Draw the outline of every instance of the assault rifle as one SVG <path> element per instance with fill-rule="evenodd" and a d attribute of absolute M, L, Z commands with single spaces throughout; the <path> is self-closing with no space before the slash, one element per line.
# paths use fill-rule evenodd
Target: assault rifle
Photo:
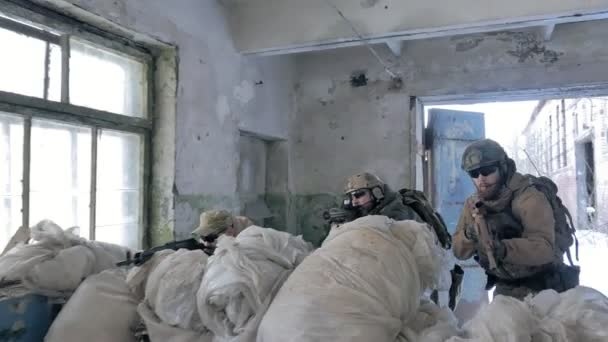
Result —
<path fill-rule="evenodd" d="M 323 212 L 323 218 L 329 223 L 335 223 L 339 224 L 349 222 L 353 220 L 355 216 L 352 210 L 348 210 L 343 208 L 331 208 Z"/>
<path fill-rule="evenodd" d="M 479 201 L 475 203 L 475 206 L 478 210 L 478 215 L 475 216 L 475 220 L 477 228 L 479 240 L 484 249 L 488 259 L 490 271 L 497 270 L 497 265 L 496 260 L 494 254 L 494 244 L 485 217 L 486 211 L 483 202 Z"/>
<path fill-rule="evenodd" d="M 126 260 L 117 263 L 116 266 L 124 266 L 131 265 L 140 266 L 150 259 L 154 254 L 163 250 L 176 250 L 180 249 L 195 250 L 201 250 L 208 255 L 212 255 L 214 251 L 215 247 L 213 247 L 201 242 L 194 238 L 176 241 L 171 242 L 136 253 L 132 257 L 130 252 L 127 252 L 127 256 Z M 202 239 L 207 243 L 215 241 L 218 236 L 207 236 Z"/>

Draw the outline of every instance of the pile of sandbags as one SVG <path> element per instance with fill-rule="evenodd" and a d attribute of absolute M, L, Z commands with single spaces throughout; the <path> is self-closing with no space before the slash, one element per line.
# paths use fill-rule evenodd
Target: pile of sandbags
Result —
<path fill-rule="evenodd" d="M 150 273 L 145 282 L 145 298 L 138 308 L 138 312 L 146 325 L 151 341 L 188 341 L 192 339 L 200 341 L 211 341 L 208 331 L 202 323 L 197 310 L 196 295 L 198 291 L 207 266 L 207 255 L 201 250 L 189 250 L 181 249 L 175 252 L 169 251 L 161 252 L 141 267 L 149 270 L 143 269 L 134 272 Z M 133 279 L 137 278 L 135 274 L 130 274 L 131 288 L 137 290 L 138 286 L 133 286 Z M 170 335 L 171 339 L 167 339 Z"/>
<path fill-rule="evenodd" d="M 214 255 L 210 259 L 200 289 L 197 295 L 198 309 L 204 325 L 216 335 L 215 341 L 254 341 L 259 323 L 279 288 L 294 269 L 312 250 L 312 246 L 299 237 L 272 229 L 255 226 L 250 226 L 235 238 L 224 236 L 219 239 Z"/>
<path fill-rule="evenodd" d="M 320 341 L 345 342 L 392 342 L 404 339 L 400 336 L 403 328 L 417 313 L 423 291 L 427 288 L 436 286 L 440 266 L 441 252 L 436 237 L 427 225 L 411 221 L 394 221 L 382 216 L 366 216 L 333 229 L 321 247 L 303 261 L 284 284 L 270 306 L 260 325 L 257 337 L 258 342 Z"/>
<path fill-rule="evenodd" d="M 133 331 L 138 321 L 137 310 L 137 299 L 128 287 L 125 280 L 127 271 L 120 269 L 112 269 L 88 277 L 78 288 L 66 303 L 53 323 L 45 338 L 45 342 L 105 342 L 109 341 L 118 342 L 136 342 Z"/>
<path fill-rule="evenodd" d="M 139 301 L 143 301 L 145 297 L 145 292 L 149 277 L 151 272 L 156 269 L 161 262 L 168 256 L 176 252 L 173 250 L 163 250 L 156 253 L 142 265 L 131 268 L 127 274 L 126 279 L 127 286 Z"/>
<path fill-rule="evenodd" d="M 532 310 L 540 319 L 540 324 L 533 336 L 533 342 L 573 341 L 582 342 L 593 342 L 608 341 L 608 298 L 601 293 L 593 289 L 581 286 L 560 294 L 550 290 L 544 291 L 527 302 Z"/>
<path fill-rule="evenodd" d="M 426 299 L 423 299 L 417 312 L 404 326 L 401 332 L 399 341 L 408 342 L 443 342 L 451 337 L 460 335 L 461 332 L 458 326 L 458 321 L 451 310 L 445 307 L 441 308 L 434 303 Z"/>
<path fill-rule="evenodd" d="M 18 282 L 22 284 L 33 292 L 55 297 L 67 297 L 77 288 L 86 277 L 114 267 L 116 263 L 126 258 L 128 248 L 101 242 L 87 240 L 78 236 L 75 227 L 65 231 L 51 221 L 45 220 L 31 228 L 31 237 L 34 243 L 16 246 L 0 257 L 0 283 Z"/>
<path fill-rule="evenodd" d="M 552 290 L 543 291 L 533 297 L 528 297 L 525 301 L 503 296 L 498 296 L 488 305 L 481 310 L 472 320 L 465 324 L 463 337 L 453 337 L 447 342 L 516 342 L 520 341 L 539 342 L 593 342 L 608 341 L 608 298 L 596 290 L 581 286 L 559 294 Z"/>

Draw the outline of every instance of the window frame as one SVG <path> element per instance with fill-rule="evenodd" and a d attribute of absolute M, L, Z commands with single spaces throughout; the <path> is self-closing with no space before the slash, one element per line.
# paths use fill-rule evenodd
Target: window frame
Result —
<path fill-rule="evenodd" d="M 23 95 L 0 90 L 0 111 L 18 115 L 24 118 L 22 210 L 21 225 L 29 227 L 30 205 L 31 128 L 33 119 L 48 119 L 61 122 L 88 126 L 92 130 L 91 163 L 90 214 L 89 219 L 90 230 L 89 239 L 94 240 L 96 228 L 96 191 L 98 167 L 97 162 L 98 141 L 101 130 L 106 129 L 122 132 L 139 134 L 142 138 L 143 165 L 141 203 L 141 226 L 138 232 L 138 247 L 143 246 L 149 219 L 149 195 L 151 171 L 151 151 L 154 105 L 154 57 L 150 50 L 126 38 L 113 34 L 45 8 L 29 3 L 17 5 L 9 0 L 0 0 L 0 28 L 8 30 L 46 42 L 44 90 L 42 98 Z M 133 58 L 143 63 L 146 68 L 146 99 L 143 118 L 114 113 L 91 108 L 69 104 L 69 86 L 70 40 L 72 36 L 113 52 Z M 50 52 L 50 44 L 60 45 L 61 51 L 61 102 L 48 101 Z"/>

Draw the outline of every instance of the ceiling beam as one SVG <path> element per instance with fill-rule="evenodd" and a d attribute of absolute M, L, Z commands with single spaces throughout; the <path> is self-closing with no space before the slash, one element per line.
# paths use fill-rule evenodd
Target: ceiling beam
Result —
<path fill-rule="evenodd" d="M 552 38 L 555 28 L 556 24 L 554 22 L 553 24 L 549 24 L 542 27 L 541 26 L 541 31 L 544 41 L 550 41 Z"/>
<path fill-rule="evenodd" d="M 400 40 L 388 40 L 386 43 L 388 47 L 391 51 L 396 57 L 400 57 L 402 53 L 403 44 L 404 42 Z"/>
<path fill-rule="evenodd" d="M 551 38 L 551 28 L 558 24 L 593 20 L 608 19 L 608 0 L 561 0 L 557 3 L 553 0 L 514 0 L 507 2 L 496 0 L 462 0 L 460 4 L 447 3 L 442 0 L 361 1 L 343 0 L 332 0 L 330 7 L 324 0 L 249 0 L 239 1 L 228 9 L 232 34 L 235 46 L 240 53 L 251 55 L 268 55 L 287 54 L 369 44 L 384 44 L 393 40 L 402 41 L 502 31 L 546 26 L 542 35 Z"/>

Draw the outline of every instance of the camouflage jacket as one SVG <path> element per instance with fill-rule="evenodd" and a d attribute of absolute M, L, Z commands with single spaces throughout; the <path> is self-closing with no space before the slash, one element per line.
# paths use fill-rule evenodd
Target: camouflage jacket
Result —
<path fill-rule="evenodd" d="M 367 215 L 383 215 L 395 220 L 419 220 L 418 215 L 409 207 L 404 204 L 402 195 L 397 192 L 392 191 L 388 186 L 385 186 L 384 197 Z"/>
<path fill-rule="evenodd" d="M 485 218 L 492 236 L 504 244 L 506 251 L 506 257 L 500 262 L 499 269 L 492 274 L 501 279 L 517 279 L 531 276 L 545 270 L 552 264 L 562 262 L 556 259 L 558 254 L 555 249 L 555 223 L 551 206 L 544 194 L 532 187 L 528 186 L 529 182 L 523 175 L 516 173 L 510 178 L 498 201 L 484 201 L 484 205 L 489 209 Z M 471 195 L 466 201 L 453 238 L 453 252 L 458 259 L 464 260 L 476 255 L 476 260 L 488 271 L 488 261 L 486 252 L 478 241 L 468 239 L 464 232 L 475 223 L 471 213 L 476 197 Z"/>

